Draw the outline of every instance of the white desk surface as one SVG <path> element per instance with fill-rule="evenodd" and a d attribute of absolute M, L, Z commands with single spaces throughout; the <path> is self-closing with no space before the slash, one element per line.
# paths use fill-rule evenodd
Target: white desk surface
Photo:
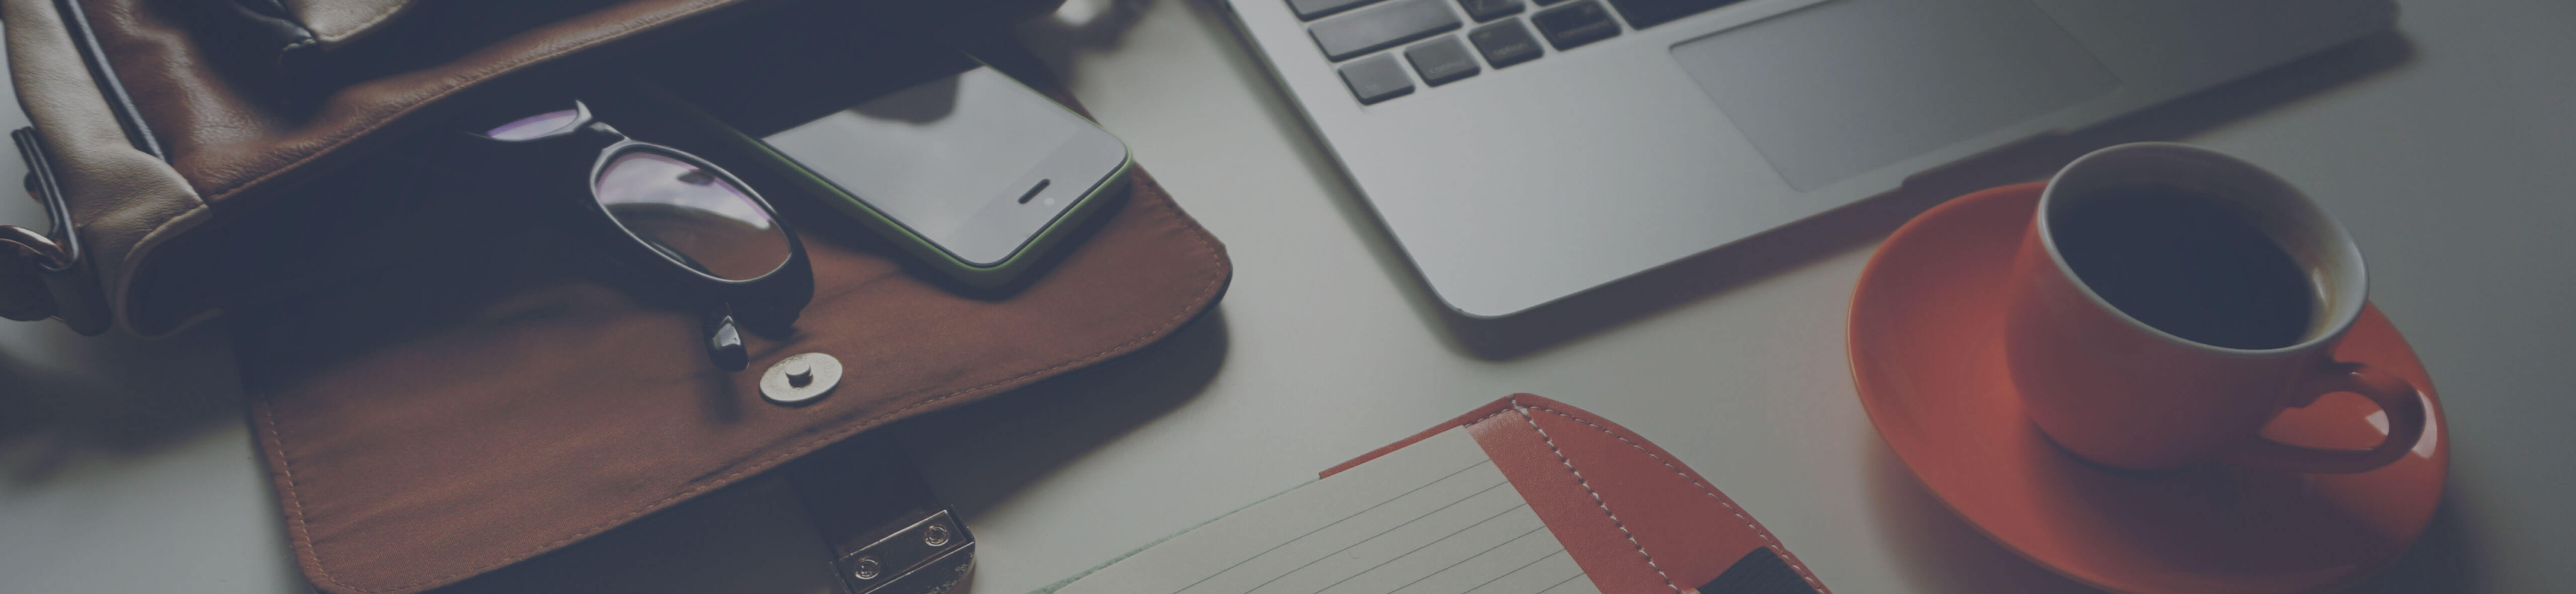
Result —
<path fill-rule="evenodd" d="M 1229 245 L 1238 273 L 1215 317 L 1139 357 L 901 428 L 934 485 L 960 511 L 983 545 L 974 593 L 1018 594 L 1309 478 L 1319 470 L 1510 392 L 1539 392 L 1617 420 L 1680 456 L 1773 528 L 1831 587 L 1843 592 L 2084 591 L 1981 538 L 1922 491 L 1874 433 L 1853 394 L 1842 345 L 1848 291 L 1879 237 L 1920 200 L 1866 209 L 1843 222 L 1738 259 L 1714 260 L 1597 307 L 1658 309 L 1591 329 L 1503 360 L 1462 347 L 1328 159 L 1216 11 L 1194 0 L 1144 0 L 1139 19 L 1117 36 L 1088 37 L 1037 25 L 1023 31 L 1184 207 Z M 2371 69 L 2310 63 L 2156 113 L 2114 140 L 2175 139 L 2216 147 L 2271 167 L 2324 202 L 2355 232 L 2373 266 L 2373 299 L 2400 325 L 2434 374 L 2449 411 L 2455 460 L 2444 507 L 2424 541 L 2364 591 L 2537 592 L 2574 587 L 2576 449 L 2562 429 L 2576 417 L 2576 236 L 2576 3 L 2543 0 L 2406 1 L 2401 42 L 2376 51 Z M 56 323 L 0 324 L 0 592 L 302 592 L 250 437 L 233 410 L 238 391 L 220 322 L 162 341 L 75 337 Z M 2052 164 L 2006 163 L 1963 176 L 1967 187 L 2019 180 Z M 41 221 L 27 200 L 0 200 L 0 222 Z M 50 405 L 62 411 L 33 430 L 11 420 Z"/>

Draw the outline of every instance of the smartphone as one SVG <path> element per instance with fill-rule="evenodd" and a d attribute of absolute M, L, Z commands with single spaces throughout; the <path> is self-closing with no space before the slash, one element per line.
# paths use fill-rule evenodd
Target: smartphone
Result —
<path fill-rule="evenodd" d="M 733 127 L 737 140 L 747 142 L 766 165 L 784 170 L 773 178 L 789 181 L 899 244 L 923 262 L 972 287 L 991 288 L 1009 284 L 1124 187 L 1132 162 L 1124 143 L 1085 118 L 989 66 L 975 63 L 972 67 L 796 122 L 771 123 L 757 137 Z"/>

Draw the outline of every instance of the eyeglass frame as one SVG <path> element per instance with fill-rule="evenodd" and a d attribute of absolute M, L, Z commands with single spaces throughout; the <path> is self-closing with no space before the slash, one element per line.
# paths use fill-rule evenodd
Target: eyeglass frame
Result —
<path fill-rule="evenodd" d="M 704 317 L 710 356 L 725 371 L 741 371 L 748 363 L 739 332 L 744 329 L 763 335 L 785 335 L 812 298 L 813 281 L 810 261 L 800 238 L 768 199 L 729 171 L 707 159 L 683 149 L 636 139 L 599 120 L 585 102 L 572 100 L 573 120 L 561 128 L 524 139 L 498 139 L 480 131 L 466 131 L 468 150 L 498 153 L 498 157 L 528 156 L 525 161 L 546 164 L 563 152 L 578 154 L 579 150 L 554 147 L 575 139 L 602 140 L 584 176 L 578 178 L 579 190 L 540 188 L 543 193 L 576 196 L 589 206 L 572 217 L 590 233 L 627 239 L 599 243 L 624 245 L 607 249 L 611 258 L 648 273 L 658 284 L 688 293 L 696 301 L 714 301 L 714 310 Z M 728 279 L 683 261 L 687 256 L 655 248 L 653 243 L 619 221 L 597 194 L 597 181 L 615 159 L 633 152 L 645 152 L 672 159 L 705 172 L 734 189 L 760 209 L 786 239 L 789 256 L 774 269 L 749 279 Z M 553 175 L 542 171 L 528 171 L 537 180 Z M 544 115 L 561 109 L 517 115 Z"/>

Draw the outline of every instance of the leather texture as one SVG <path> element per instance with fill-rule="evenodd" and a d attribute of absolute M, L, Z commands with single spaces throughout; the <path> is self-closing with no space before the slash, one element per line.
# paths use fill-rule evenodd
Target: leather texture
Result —
<path fill-rule="evenodd" d="M 244 379 L 258 398 L 250 413 L 270 467 L 299 563 L 319 588 L 341 594 L 415 593 L 544 553 L 765 470 L 859 431 L 990 395 L 1143 348 L 1210 308 L 1231 275 L 1222 247 L 1179 210 L 1149 175 L 1138 172 L 1130 195 L 1035 282 L 1006 298 L 961 297 L 908 270 L 892 247 L 805 227 L 817 292 L 790 337 L 751 339 L 752 372 L 718 372 L 703 353 L 698 315 L 606 277 L 572 240 L 536 229 L 501 234 L 441 258 L 387 271 L 374 282 L 349 284 L 236 314 Z M 829 353 L 850 370 L 832 394 L 801 408 L 767 404 L 758 394 L 759 371 L 787 355 Z"/>
<path fill-rule="evenodd" d="M 542 66 L 576 53 L 616 42 L 638 40 L 657 29 L 734 3 L 730 0 L 634 0 L 536 26 L 456 56 L 422 56 L 448 59 L 399 73 L 345 72 L 348 84 L 331 86 L 318 97 L 306 97 L 303 85 L 252 84 L 274 81 L 240 79 L 250 74 L 218 71 L 207 61 L 192 59 L 201 52 L 193 35 L 150 0 L 92 0 L 88 5 L 98 36 L 146 120 L 162 135 L 173 166 L 211 203 L 220 204 L 312 172 L 301 166 L 311 161 L 329 159 L 354 144 L 384 139 L 377 133 L 438 101 L 500 76 Z M 441 49 L 424 45 L 424 54 Z"/>
<path fill-rule="evenodd" d="M 415 0 L 284 0 L 284 4 L 298 20 L 306 26 L 326 49 L 345 44 L 377 29 L 382 25 L 400 16 L 415 4 Z"/>
<path fill-rule="evenodd" d="M 1231 277 L 1223 247 L 1180 210 L 1149 174 L 1137 169 L 1126 193 L 1084 225 L 1026 284 L 1001 293 L 961 293 L 808 196 L 764 191 L 804 239 L 815 275 L 815 296 L 788 336 L 749 336 L 750 372 L 716 371 L 700 344 L 699 311 L 595 256 L 594 243 L 533 216 L 535 201 L 577 198 L 526 193 L 445 191 L 440 181 L 460 173 L 399 153 L 382 153 L 323 170 L 291 192 L 236 215 L 165 249 L 177 295 L 220 294 L 229 308 L 255 428 L 300 570 L 320 590 L 337 594 L 400 594 L 440 588 L 539 558 L 597 559 L 653 549 L 639 544 L 568 548 L 774 469 L 828 445 L 898 420 L 975 400 L 1145 348 L 1208 311 Z M 801 408 L 768 404 L 757 390 L 761 370 L 787 356 L 811 352 L 834 355 L 849 371 L 833 393 Z M 815 35 L 852 37 L 847 14 L 800 29 Z M 903 60 L 903 53 L 877 47 L 857 54 L 876 61 Z M 841 73 L 843 64 L 815 59 L 802 67 Z M 1071 98 L 1037 81 L 1061 102 Z"/>
<path fill-rule="evenodd" d="M 302 572 L 323 592 L 410 593 L 450 584 L 561 548 L 760 473 L 864 430 L 997 393 L 1146 347 L 1208 310 L 1231 278 L 1224 250 L 1139 169 L 1125 198 L 1102 212 L 1035 279 L 1007 294 L 958 294 L 814 205 L 779 204 L 806 235 L 818 290 L 792 335 L 751 338 L 752 370 L 804 351 L 834 354 L 852 370 L 831 396 L 798 409 L 769 405 L 757 395 L 758 373 L 716 372 L 699 345 L 697 314 L 591 258 L 583 240 L 514 214 L 546 196 L 438 193 L 438 170 L 400 173 L 401 152 L 362 150 L 403 145 L 407 120 L 442 121 L 435 105 L 580 53 L 609 68 L 607 49 L 748 0 L 628 0 L 537 25 L 461 54 L 385 62 L 316 98 L 250 84 L 198 58 L 189 37 L 140 0 L 99 0 L 85 4 L 124 83 L 174 159 L 168 164 L 130 147 L 48 0 L 0 0 L 18 93 L 55 157 L 97 281 L 128 331 L 157 335 L 233 307 L 243 378 L 255 400 L 250 411 Z M 998 0 L 991 3 L 914 3 L 906 27 L 933 30 L 1042 3 Z M 851 35 L 847 19 L 809 23 L 822 33 Z"/>
<path fill-rule="evenodd" d="M 843 551 L 854 551 L 943 509 L 892 438 L 876 433 L 865 433 L 802 457 L 785 467 L 712 491 L 554 551 L 436 589 L 434 594 L 703 594 L 713 592 L 825 594 L 842 592 L 831 561 Z"/>
<path fill-rule="evenodd" d="M 1571 406 L 1534 395 L 1516 394 L 1324 472 L 1325 477 L 1451 428 L 1464 426 L 1601 592 L 1617 594 L 1688 593 L 1719 576 L 1749 552 L 1766 547 L 1786 561 L 1814 590 L 1830 594 L 1805 566 L 1749 514 L 1671 454 L 1618 425 Z"/>
<path fill-rule="evenodd" d="M 378 133 L 412 121 L 430 106 L 501 77 L 560 70 L 567 57 L 637 47 L 674 33 L 686 21 L 706 18 L 735 5 L 760 4 L 751 0 L 564 0 L 542 4 L 551 10 L 504 10 L 500 3 L 462 3 L 489 11 L 420 12 L 402 26 L 420 28 L 401 48 L 361 56 L 303 85 L 259 86 L 193 59 L 195 39 L 148 0 L 91 0 L 90 5 L 102 42 L 154 130 L 162 130 L 174 165 L 211 204 L 258 194 L 310 172 L 308 165 L 386 138 Z M 878 18 L 940 22 L 983 3 L 961 3 L 957 6 L 877 0 Z M 547 17 L 592 5 L 596 8 L 553 19 Z M 315 83 L 323 87 L 319 96 L 304 96 Z"/>
<path fill-rule="evenodd" d="M 0 21 L 5 21 L 10 70 L 20 103 L 50 153 L 74 222 L 82 236 L 85 263 L 75 277 L 51 281 L 79 286 L 80 300 L 56 299 L 57 314 L 115 307 L 120 325 L 128 312 L 138 265 L 156 245 L 201 223 L 208 213 L 190 185 L 170 165 L 132 148 L 72 41 L 64 21 L 49 0 L 0 0 Z M 31 274 L 0 278 L 5 283 L 46 282 Z"/>
<path fill-rule="evenodd" d="M 287 5 L 278 0 L 200 0 L 177 4 L 188 9 L 187 16 L 182 20 L 194 23 L 203 42 L 199 45 L 214 59 L 239 61 L 238 67 L 274 69 L 312 61 L 323 49 L 322 42 Z"/>
<path fill-rule="evenodd" d="M 612 55 L 778 6 L 813 2 L 806 0 L 574 0 L 424 3 L 390 0 L 286 3 L 290 10 L 317 23 L 341 43 L 317 64 L 287 72 L 249 66 L 205 45 L 222 35 L 181 26 L 180 3 L 151 0 L 80 0 L 111 65 L 170 158 L 167 163 L 129 147 L 50 0 L 0 0 L 16 87 L 23 107 L 53 150 L 88 251 L 97 309 L 112 310 L 115 326 L 140 335 L 163 335 L 214 315 L 227 304 L 208 297 L 210 281 L 232 273 L 214 255 L 228 248 L 191 237 L 202 230 L 257 216 L 261 206 L 332 170 L 401 141 L 458 100 L 501 82 L 539 80 L 593 66 Z M 1002 23 L 1055 4 L 1051 0 L 869 0 L 852 3 L 880 19 L 916 22 L 927 30 Z M 199 256 L 164 265 L 161 246 L 184 243 Z M 37 282 L 21 274 L 0 283 Z"/>

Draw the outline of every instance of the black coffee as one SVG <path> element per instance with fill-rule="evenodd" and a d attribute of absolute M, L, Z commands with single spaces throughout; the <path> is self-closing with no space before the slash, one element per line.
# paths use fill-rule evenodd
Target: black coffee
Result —
<path fill-rule="evenodd" d="M 2241 349 L 2279 348 L 2298 343 L 2310 326 L 2317 296 L 2304 272 L 2287 251 L 2244 218 L 2199 193 L 2161 184 L 2107 190 L 2065 211 L 2051 231 L 2058 248 L 2079 279 L 2113 306 L 2146 324 L 2185 339 L 2209 345 Z"/>

